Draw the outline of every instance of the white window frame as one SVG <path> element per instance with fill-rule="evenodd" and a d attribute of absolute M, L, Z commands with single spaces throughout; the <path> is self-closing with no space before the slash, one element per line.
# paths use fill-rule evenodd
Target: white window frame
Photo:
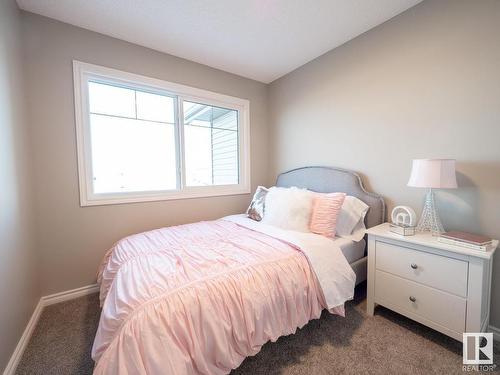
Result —
<path fill-rule="evenodd" d="M 249 118 L 250 104 L 248 100 L 221 94 L 205 90 L 100 66 L 74 60 L 73 65 L 76 132 L 80 197 L 80 206 L 89 206 L 154 201 L 245 194 L 250 193 L 250 123 Z M 176 134 L 177 190 L 140 192 L 93 193 L 89 105 L 88 94 L 88 80 L 96 81 L 154 92 L 177 97 Z M 185 186 L 184 147 L 182 105 L 182 101 L 192 101 L 208 105 L 237 110 L 238 114 L 239 176 L 239 184 L 189 187 Z"/>

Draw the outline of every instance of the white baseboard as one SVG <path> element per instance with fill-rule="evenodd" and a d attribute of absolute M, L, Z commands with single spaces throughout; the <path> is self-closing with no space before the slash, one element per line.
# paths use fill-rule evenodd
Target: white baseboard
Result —
<path fill-rule="evenodd" d="M 83 296 L 94 293 L 99 291 L 99 285 L 95 284 L 90 285 L 75 289 L 58 293 L 53 294 L 46 296 L 41 297 L 41 301 L 43 302 L 43 307 L 58 303 L 74 299 Z"/>
<path fill-rule="evenodd" d="M 100 291 L 97 284 L 93 284 L 91 285 L 42 297 L 41 297 L 13 353 L 2 375 L 14 375 L 14 374 L 24 352 L 31 337 L 44 308 L 50 305 L 66 301 L 90 294 Z"/>
<path fill-rule="evenodd" d="M 41 299 L 36 306 L 34 311 L 19 341 L 2 375 L 13 375 L 17 367 L 27 345 L 29 341 L 43 309 L 43 305 Z"/>
<path fill-rule="evenodd" d="M 491 325 L 489 325 L 489 332 L 492 332 L 495 341 L 500 341 L 500 328 L 495 327 Z"/>

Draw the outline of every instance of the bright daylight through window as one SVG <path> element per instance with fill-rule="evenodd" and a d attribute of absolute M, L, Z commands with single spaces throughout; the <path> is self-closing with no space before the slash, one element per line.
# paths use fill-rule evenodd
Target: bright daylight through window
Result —
<path fill-rule="evenodd" d="M 104 204 L 249 193 L 248 101 L 223 95 L 82 63 L 75 62 L 75 97 L 77 122 L 81 205 Z"/>

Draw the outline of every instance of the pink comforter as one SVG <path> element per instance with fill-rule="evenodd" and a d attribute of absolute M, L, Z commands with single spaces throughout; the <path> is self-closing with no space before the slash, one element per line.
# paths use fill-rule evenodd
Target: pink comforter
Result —
<path fill-rule="evenodd" d="M 131 236 L 118 242 L 107 254 L 99 270 L 100 296 L 103 309 L 92 352 L 96 366 L 93 374 L 226 374 L 239 365 L 246 356 L 255 355 L 266 342 L 294 332 L 313 318 L 318 318 L 325 304 L 321 289 L 307 259 L 300 250 L 285 242 L 225 220 L 218 220 L 160 229 Z M 336 312 L 344 313 L 341 306 Z"/>

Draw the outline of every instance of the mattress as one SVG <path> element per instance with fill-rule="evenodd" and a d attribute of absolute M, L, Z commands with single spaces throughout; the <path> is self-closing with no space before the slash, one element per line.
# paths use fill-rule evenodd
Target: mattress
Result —
<path fill-rule="evenodd" d="M 348 238 L 336 238 L 334 243 L 338 244 L 342 252 L 349 264 L 350 264 L 364 257 L 365 255 L 365 247 L 366 243 L 364 239 L 358 242 L 353 241 Z"/>

